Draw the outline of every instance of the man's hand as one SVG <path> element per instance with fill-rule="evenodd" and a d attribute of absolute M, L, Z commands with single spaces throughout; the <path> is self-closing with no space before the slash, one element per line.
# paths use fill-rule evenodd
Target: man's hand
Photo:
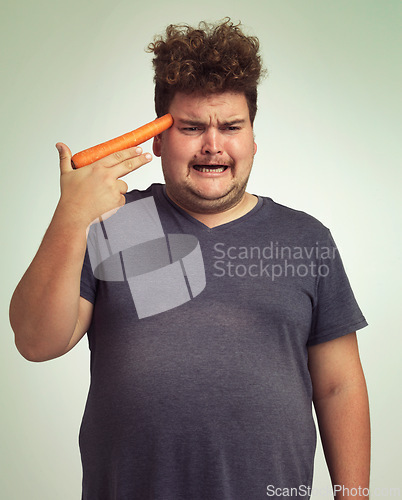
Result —
<path fill-rule="evenodd" d="M 59 205 L 66 208 L 71 216 L 75 219 L 82 220 L 88 225 L 103 214 L 119 208 L 125 204 L 125 194 L 128 188 L 127 184 L 121 178 L 150 161 L 153 157 L 148 153 L 142 155 L 142 149 L 138 147 L 130 148 L 113 154 L 84 167 L 76 170 L 72 168 L 71 159 L 72 155 L 70 149 L 65 144 L 58 142 L 56 146 L 59 152 L 61 176 L 61 196 Z"/>

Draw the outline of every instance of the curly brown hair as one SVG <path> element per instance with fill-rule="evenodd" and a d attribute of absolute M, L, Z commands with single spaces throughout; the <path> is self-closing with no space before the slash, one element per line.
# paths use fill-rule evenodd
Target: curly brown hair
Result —
<path fill-rule="evenodd" d="M 148 52 L 154 52 L 153 64 L 155 71 L 155 109 L 158 117 L 167 113 L 171 102 L 176 92 L 209 94 L 228 91 L 244 93 L 248 104 L 250 119 L 252 124 L 257 110 L 257 86 L 261 78 L 266 72 L 262 67 L 261 57 L 259 53 L 259 40 L 255 37 L 245 35 L 240 28 L 241 23 L 234 25 L 228 17 L 223 21 L 213 25 L 204 21 L 199 23 L 198 28 L 194 28 L 186 24 L 182 25 L 169 25 L 166 29 L 166 37 L 156 36 L 153 42 L 148 45 Z"/>

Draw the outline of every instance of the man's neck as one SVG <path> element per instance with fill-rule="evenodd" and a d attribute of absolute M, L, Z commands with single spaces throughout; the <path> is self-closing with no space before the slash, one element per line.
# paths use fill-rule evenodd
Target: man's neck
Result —
<path fill-rule="evenodd" d="M 211 214 L 207 213 L 196 213 L 181 207 L 190 215 L 201 222 L 208 227 L 211 228 L 233 221 L 245 215 L 254 208 L 258 201 L 258 197 L 246 192 L 240 202 L 233 207 L 223 212 Z"/>

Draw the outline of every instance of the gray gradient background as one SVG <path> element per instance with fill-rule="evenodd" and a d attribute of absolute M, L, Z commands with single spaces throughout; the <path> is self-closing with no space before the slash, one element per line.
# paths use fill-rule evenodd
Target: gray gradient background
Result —
<path fill-rule="evenodd" d="M 62 140 L 75 152 L 128 131 L 154 118 L 151 56 L 143 50 L 152 37 L 170 23 L 220 19 L 227 15 L 246 24 L 249 33 L 259 36 L 270 77 L 261 85 L 255 130 L 258 149 L 248 191 L 273 197 L 276 201 L 313 214 L 333 231 L 358 301 L 371 325 L 358 335 L 371 401 L 373 448 L 372 473 L 372 499 L 376 488 L 399 488 L 402 496 L 401 471 L 401 341 L 400 286 L 401 281 L 400 192 L 400 44 L 401 1 L 394 0 L 242 0 L 207 0 L 195 5 L 178 0 L 153 2 L 58 0 L 2 2 L 1 31 L 1 226 L 2 230 L 1 263 L 1 451 L 0 496 L 8 500 L 68 500 L 80 498 L 81 469 L 77 438 L 89 383 L 89 356 L 86 339 L 65 357 L 41 364 L 28 363 L 16 351 L 7 315 L 10 295 L 35 254 L 59 198 L 59 166 L 55 143 Z M 158 159 L 127 177 L 130 188 L 144 188 L 154 181 L 163 181 Z M 322 452 L 318 446 L 314 487 L 319 489 L 313 498 L 332 498 L 320 491 L 330 485 Z"/>

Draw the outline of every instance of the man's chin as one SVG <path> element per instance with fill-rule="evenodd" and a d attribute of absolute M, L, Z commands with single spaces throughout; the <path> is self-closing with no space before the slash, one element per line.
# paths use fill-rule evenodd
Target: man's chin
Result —
<path fill-rule="evenodd" d="M 188 190 L 179 190 L 176 192 L 172 192 L 167 189 L 168 196 L 185 210 L 196 213 L 215 214 L 223 212 L 237 205 L 242 199 L 244 195 L 246 187 L 244 185 L 244 189 L 240 190 L 233 188 L 224 192 L 207 192 Z"/>

